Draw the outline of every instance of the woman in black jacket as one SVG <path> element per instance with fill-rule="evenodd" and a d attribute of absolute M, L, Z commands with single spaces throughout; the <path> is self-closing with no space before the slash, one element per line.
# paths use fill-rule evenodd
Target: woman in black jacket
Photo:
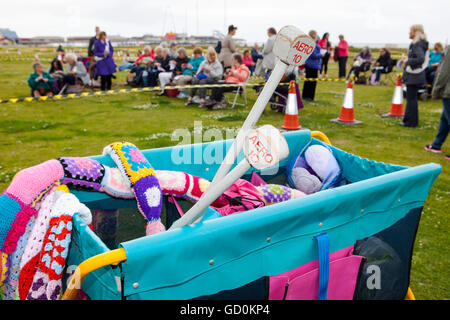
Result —
<path fill-rule="evenodd" d="M 404 68 L 402 82 L 407 86 L 406 101 L 407 99 L 405 114 L 402 122 L 398 124 L 409 127 L 418 127 L 418 90 L 426 84 L 425 70 L 428 63 L 427 58 L 428 42 L 422 25 L 413 25 L 410 29 L 410 38 L 412 42 L 409 47 L 408 57 L 402 59 L 402 64 Z"/>
<path fill-rule="evenodd" d="M 388 73 L 392 70 L 391 63 L 391 55 L 389 51 L 385 48 L 381 48 L 380 50 L 380 54 L 379 58 L 375 61 L 374 66 L 372 70 L 372 74 L 374 75 L 374 81 L 370 84 L 377 84 L 377 86 L 380 82 L 380 79 L 381 73 Z"/>

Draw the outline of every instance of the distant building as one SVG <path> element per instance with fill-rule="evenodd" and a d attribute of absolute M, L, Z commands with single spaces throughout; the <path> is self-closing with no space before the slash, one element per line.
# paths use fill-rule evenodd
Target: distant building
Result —
<path fill-rule="evenodd" d="M 19 38 L 19 44 L 28 45 L 49 45 L 57 43 L 64 43 L 66 38 L 54 36 L 37 36 L 39 37 L 25 38 Z"/>
<path fill-rule="evenodd" d="M 16 32 L 6 28 L 0 28 L 0 41 L 4 42 L 11 41 L 15 43 L 17 43 L 19 38 Z"/>

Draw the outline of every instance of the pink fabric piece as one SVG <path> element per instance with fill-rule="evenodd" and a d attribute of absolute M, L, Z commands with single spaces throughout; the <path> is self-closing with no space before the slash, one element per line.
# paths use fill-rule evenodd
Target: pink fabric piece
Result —
<path fill-rule="evenodd" d="M 146 235 L 151 235 L 163 232 L 166 230 L 164 226 L 160 220 L 158 219 L 159 220 L 154 220 L 149 222 L 146 227 Z"/>
<path fill-rule="evenodd" d="M 253 171 L 252 174 L 251 179 L 251 183 L 255 186 L 259 186 L 268 184 L 257 174 L 257 173 Z"/>
<path fill-rule="evenodd" d="M 3 252 L 9 254 L 13 253 L 16 249 L 17 243 L 24 232 L 25 232 L 27 224 L 31 216 L 36 215 L 37 212 L 28 205 L 26 205 L 17 198 L 12 195 L 7 195 L 14 199 L 21 205 L 21 209 L 17 214 L 9 231 L 7 234 L 3 244 Z"/>
<path fill-rule="evenodd" d="M 247 206 L 247 210 L 253 209 L 264 206 L 264 202 L 260 192 L 254 185 L 247 181 L 243 179 L 238 179 L 235 183 L 222 194 L 218 199 L 213 202 L 212 207 L 217 211 L 223 216 L 224 216 L 238 212 L 245 211 Z M 231 200 L 237 197 L 244 197 L 240 200 L 246 207 L 238 203 L 231 203 Z"/>
<path fill-rule="evenodd" d="M 319 264 L 317 259 L 308 263 L 276 276 L 270 276 L 269 300 L 282 300 L 286 293 L 285 300 L 317 300 L 318 296 L 319 282 Z M 350 246 L 330 254 L 329 279 L 327 295 L 327 300 L 352 300 L 355 288 L 360 265 L 363 257 L 359 256 L 353 255 L 354 246 Z M 286 292 L 286 287 L 287 282 L 289 286 Z"/>
<path fill-rule="evenodd" d="M 27 168 L 19 172 L 6 190 L 6 192 L 15 196 L 21 200 L 24 204 L 30 204 L 45 190 L 50 186 L 64 177 L 64 171 L 62 166 L 59 161 L 52 159 L 35 166 Z"/>

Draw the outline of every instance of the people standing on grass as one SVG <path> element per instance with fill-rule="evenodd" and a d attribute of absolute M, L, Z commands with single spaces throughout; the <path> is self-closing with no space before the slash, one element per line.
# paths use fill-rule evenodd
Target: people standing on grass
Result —
<path fill-rule="evenodd" d="M 349 54 L 348 45 L 347 41 L 345 40 L 343 34 L 339 35 L 339 42 L 337 46 L 335 51 L 337 54 L 337 60 L 339 68 L 339 78 L 344 79 L 346 74 L 346 66 Z"/>
<path fill-rule="evenodd" d="M 112 84 L 112 76 L 116 71 L 116 67 L 113 59 L 114 49 L 111 43 L 107 38 L 107 34 L 103 31 L 99 33 L 99 37 L 94 43 L 94 52 L 96 63 L 96 69 L 94 77 L 100 76 L 101 80 L 101 91 L 111 90 Z"/>
<path fill-rule="evenodd" d="M 331 44 L 329 40 L 329 33 L 325 32 L 322 38 L 322 39 L 319 40 L 318 45 L 319 45 L 322 56 L 322 63 L 320 73 L 320 75 L 324 74 L 324 77 L 328 77 L 328 65 L 329 59 L 331 55 Z"/>
<path fill-rule="evenodd" d="M 224 38 L 221 43 L 221 48 L 219 57 L 219 61 L 223 64 L 224 69 L 230 68 L 232 65 L 232 60 L 233 54 L 237 51 L 237 47 L 233 38 L 233 37 L 236 33 L 237 27 L 233 26 L 235 25 L 230 25 L 228 28 L 228 33 Z"/>
<path fill-rule="evenodd" d="M 313 80 L 311 81 L 305 81 L 303 87 L 302 96 L 303 100 L 310 101 L 314 100 L 319 70 L 321 69 L 322 63 L 322 55 L 320 51 L 321 50 L 319 45 L 316 45 L 313 51 L 305 63 L 305 77 Z M 317 33 L 314 29 L 309 32 L 309 36 L 317 43 Z"/>
<path fill-rule="evenodd" d="M 447 137 L 450 131 L 450 53 L 448 47 L 441 61 L 437 70 L 433 87 L 432 94 L 433 99 L 442 99 L 443 107 L 438 132 L 433 142 L 425 146 L 425 150 L 437 153 L 442 153 L 441 148 Z M 450 160 L 450 156 L 448 153 L 445 157 L 445 159 Z"/>
<path fill-rule="evenodd" d="M 96 62 L 94 58 L 95 54 L 94 53 L 94 44 L 96 40 L 98 40 L 100 32 L 101 31 L 99 27 L 97 25 L 95 28 L 95 36 L 91 37 L 89 41 L 87 53 L 89 55 L 87 56 L 91 58 L 91 63 L 89 67 L 89 73 L 92 80 L 94 77 L 96 66 Z"/>
<path fill-rule="evenodd" d="M 428 65 L 427 57 L 428 43 L 424 29 L 422 25 L 417 24 L 410 27 L 409 37 L 412 41 L 409 47 L 408 56 L 402 58 L 402 64 L 404 69 L 402 81 L 406 86 L 407 91 L 406 94 L 406 108 L 403 121 L 398 124 L 408 127 L 417 127 L 419 122 L 418 107 L 418 90 L 426 84 L 425 70 Z"/>
<path fill-rule="evenodd" d="M 264 46 L 262 54 L 263 55 L 262 68 L 264 72 L 268 75 L 270 75 L 275 65 L 275 55 L 273 52 L 273 48 L 277 32 L 276 32 L 275 28 L 271 27 L 272 28 L 269 28 L 267 32 L 268 38 Z"/>

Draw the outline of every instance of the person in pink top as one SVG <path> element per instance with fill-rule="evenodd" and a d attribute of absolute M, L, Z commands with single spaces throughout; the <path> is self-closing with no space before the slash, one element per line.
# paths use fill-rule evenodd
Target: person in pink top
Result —
<path fill-rule="evenodd" d="M 226 72 L 225 77 L 225 82 L 218 82 L 221 83 L 245 83 L 250 75 L 250 71 L 246 65 L 243 62 L 242 56 L 239 54 L 234 54 L 232 60 L 232 67 Z M 226 101 L 224 96 L 224 92 L 228 92 L 236 90 L 237 87 L 217 87 L 212 89 L 211 95 L 209 100 L 204 104 L 210 109 L 222 109 L 226 107 Z"/>
<path fill-rule="evenodd" d="M 348 58 L 349 53 L 348 48 L 348 44 L 343 35 L 339 35 L 339 39 L 340 41 L 338 45 L 337 46 L 338 59 L 339 71 L 339 78 L 345 78 L 346 72 L 346 66 Z"/>
<path fill-rule="evenodd" d="M 247 66 L 249 69 L 251 73 L 253 73 L 255 68 L 256 63 L 253 60 L 249 50 L 245 50 L 243 53 L 243 64 Z"/>

